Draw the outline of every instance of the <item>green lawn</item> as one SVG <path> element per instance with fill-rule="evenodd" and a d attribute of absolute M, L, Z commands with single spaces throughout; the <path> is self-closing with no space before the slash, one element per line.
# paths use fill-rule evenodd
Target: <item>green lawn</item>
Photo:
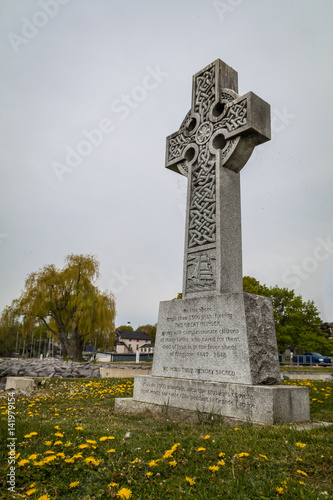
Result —
<path fill-rule="evenodd" d="M 191 424 L 170 422 L 166 414 L 153 417 L 146 414 L 131 416 L 113 415 L 114 397 L 128 397 L 132 395 L 133 379 L 108 379 L 78 380 L 50 379 L 31 397 L 16 396 L 15 422 L 16 486 L 14 493 L 8 491 L 5 477 L 9 472 L 7 440 L 8 432 L 7 393 L 1 395 L 1 463 L 0 498 L 45 500 L 62 499 L 142 499 L 161 500 L 190 498 L 203 500 L 228 499 L 324 499 L 333 498 L 333 427 L 319 428 L 308 431 L 296 431 L 290 424 L 264 427 L 248 425 L 231 426 L 219 421 Z M 310 389 L 311 417 L 313 421 L 333 422 L 333 384 L 329 382 L 297 381 L 287 380 L 290 385 L 307 385 Z"/>

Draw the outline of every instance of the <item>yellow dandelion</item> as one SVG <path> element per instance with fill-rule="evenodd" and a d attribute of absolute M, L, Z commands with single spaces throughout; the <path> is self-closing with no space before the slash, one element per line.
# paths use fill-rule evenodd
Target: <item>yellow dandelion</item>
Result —
<path fill-rule="evenodd" d="M 55 429 L 59 431 L 60 431 L 60 427 L 57 425 L 53 427 L 55 428 Z"/>
<path fill-rule="evenodd" d="M 64 443 L 60 440 L 58 440 L 54 442 L 54 446 L 57 446 Z"/>
<path fill-rule="evenodd" d="M 46 495 L 43 495 L 36 500 L 50 500 L 50 496 L 48 494 L 44 494 Z"/>
<path fill-rule="evenodd" d="M 235 427 L 234 430 L 237 431 L 240 429 L 237 427 Z"/>
<path fill-rule="evenodd" d="M 219 457 L 224 457 L 225 455 L 224 451 L 223 453 L 222 451 L 219 455 Z"/>
<path fill-rule="evenodd" d="M 55 452 L 51 450 L 48 450 L 43 453 L 45 454 L 54 454 Z M 36 456 L 37 458 L 37 455 Z"/>
<path fill-rule="evenodd" d="M 152 461 L 148 463 L 149 467 L 154 467 L 158 465 L 157 462 L 158 461 L 152 460 Z"/>
<path fill-rule="evenodd" d="M 45 444 L 47 446 L 51 446 L 52 445 L 52 441 L 46 441 Z"/>
<path fill-rule="evenodd" d="M 38 454 L 33 454 L 29 456 L 29 460 L 35 460 L 37 458 Z"/>
<path fill-rule="evenodd" d="M 83 430 L 83 427 L 79 426 L 78 426 L 74 429 L 79 430 Z"/>
<path fill-rule="evenodd" d="M 268 460 L 267 456 L 262 454 L 259 454 L 260 457 L 266 459 L 264 460 Z"/>
<path fill-rule="evenodd" d="M 211 466 L 210 466 L 207 468 L 213 472 L 217 472 L 215 471 L 219 470 L 219 467 L 215 465 Z"/>
<path fill-rule="evenodd" d="M 307 445 L 305 443 L 297 442 L 296 445 L 297 446 L 301 448 L 303 448 Z"/>
<path fill-rule="evenodd" d="M 173 450 L 168 450 L 164 453 L 163 458 L 168 459 L 166 458 L 171 458 L 173 453 Z"/>
<path fill-rule="evenodd" d="M 299 481 L 300 486 L 301 485 L 305 485 L 305 482 L 303 481 Z"/>
<path fill-rule="evenodd" d="M 131 498 L 132 497 L 132 493 L 130 489 L 126 488 L 123 488 L 117 492 L 117 496 L 122 500 L 127 500 Z"/>
<path fill-rule="evenodd" d="M 295 460 L 300 462 L 304 460 L 301 458 L 298 458 Z"/>
<path fill-rule="evenodd" d="M 34 488 L 30 489 L 25 493 L 29 496 L 36 492 L 36 489 Z"/>
<path fill-rule="evenodd" d="M 74 481 L 76 482 L 71 482 L 69 486 L 70 488 L 74 488 L 78 486 L 80 483 L 79 481 Z"/>
<path fill-rule="evenodd" d="M 297 470 L 297 473 L 301 474 L 305 476 L 309 475 L 305 472 L 301 470 Z"/>
<path fill-rule="evenodd" d="M 225 465 L 225 461 L 223 460 L 219 460 L 218 463 L 218 465 L 224 466 Z"/>
<path fill-rule="evenodd" d="M 241 458 L 249 456 L 249 453 L 243 452 L 237 455 L 239 456 L 237 457 Z"/>
<path fill-rule="evenodd" d="M 151 472 L 147 472 L 146 475 L 147 476 L 149 477 L 153 475 L 153 473 Z"/>
<path fill-rule="evenodd" d="M 25 465 L 25 464 L 29 463 L 29 460 L 25 459 L 22 459 L 17 465 L 20 467 Z"/>
<path fill-rule="evenodd" d="M 91 444 L 95 444 L 98 442 L 94 441 L 96 440 L 86 439 L 86 442 Z"/>
<path fill-rule="evenodd" d="M 206 440 L 210 439 L 210 435 L 207 435 L 203 438 Z"/>
<path fill-rule="evenodd" d="M 185 479 L 191 486 L 196 484 L 194 480 L 194 479 L 191 478 L 187 476 L 186 475 Z"/>
<path fill-rule="evenodd" d="M 117 451 L 114 449 L 109 449 L 111 450 L 107 450 L 107 453 L 114 453 Z"/>
<path fill-rule="evenodd" d="M 103 442 L 103 441 L 115 439 L 115 437 L 113 436 L 104 436 L 99 439 L 99 440 Z"/>
<path fill-rule="evenodd" d="M 36 432 L 32 432 L 31 431 L 30 436 L 38 435 L 38 433 Z"/>
<path fill-rule="evenodd" d="M 177 464 L 177 462 L 176 461 L 173 461 L 169 462 L 169 464 L 171 467 L 175 467 Z"/>
<path fill-rule="evenodd" d="M 281 487 L 276 487 L 276 490 L 279 495 L 282 495 L 283 493 L 283 488 Z"/>
<path fill-rule="evenodd" d="M 69 458 L 64 460 L 66 461 L 64 462 L 69 463 L 74 463 L 75 459 L 74 461 L 74 458 Z"/>
<path fill-rule="evenodd" d="M 196 450 L 200 452 L 200 451 L 204 451 L 207 449 L 203 447 L 200 447 Z"/>
<path fill-rule="evenodd" d="M 89 445 L 87 444 L 82 444 L 77 447 L 80 449 L 90 448 L 89 447 Z"/>
<path fill-rule="evenodd" d="M 119 484 L 115 482 L 111 482 L 107 487 L 115 487 L 119 485 Z"/>
<path fill-rule="evenodd" d="M 63 437 L 63 434 L 59 432 L 56 432 L 54 435 L 58 437 Z"/>

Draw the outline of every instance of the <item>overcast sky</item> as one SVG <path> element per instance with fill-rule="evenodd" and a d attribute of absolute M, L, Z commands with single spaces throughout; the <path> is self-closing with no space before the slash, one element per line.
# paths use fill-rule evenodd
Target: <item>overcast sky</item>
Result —
<path fill-rule="evenodd" d="M 71 253 L 95 254 L 100 263 L 99 288 L 112 290 L 117 298 L 117 326 L 130 321 L 134 327 L 157 321 L 159 301 L 173 298 L 181 291 L 185 221 L 186 179 L 165 168 L 165 137 L 177 130 L 190 107 L 192 75 L 219 57 L 238 72 L 239 94 L 252 91 L 270 104 L 272 109 L 272 140 L 258 148 L 241 172 L 242 200 L 243 274 L 253 276 L 262 283 L 295 289 L 305 299 L 314 300 L 324 321 L 333 321 L 332 140 L 333 121 L 331 91 L 333 84 L 333 2 L 328 0 L 42 0 L 1 0 L 1 131 L 0 310 L 17 298 L 29 273 L 52 263 L 62 268 L 65 256 Z"/>

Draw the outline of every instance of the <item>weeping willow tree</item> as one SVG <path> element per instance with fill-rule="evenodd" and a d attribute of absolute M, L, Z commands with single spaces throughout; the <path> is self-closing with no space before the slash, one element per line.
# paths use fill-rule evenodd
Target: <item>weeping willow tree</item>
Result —
<path fill-rule="evenodd" d="M 32 332 L 37 326 L 43 324 L 47 329 L 61 344 L 63 356 L 68 356 L 78 361 L 82 360 L 83 345 L 85 341 L 95 337 L 96 335 L 106 343 L 112 344 L 115 327 L 114 323 L 116 311 L 115 306 L 115 300 L 111 292 L 100 292 L 95 283 L 99 276 L 99 263 L 93 255 L 75 255 L 71 254 L 65 258 L 65 265 L 63 269 L 58 269 L 53 265 L 49 265 L 32 273 L 26 278 L 25 287 L 20 297 L 14 301 L 10 307 L 12 316 L 21 319 L 23 335 L 25 336 Z"/>

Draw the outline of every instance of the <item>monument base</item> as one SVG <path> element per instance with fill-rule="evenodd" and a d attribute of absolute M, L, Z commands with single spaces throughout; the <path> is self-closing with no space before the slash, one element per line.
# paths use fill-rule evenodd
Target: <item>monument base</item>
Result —
<path fill-rule="evenodd" d="M 241 384 L 200 381 L 187 379 L 158 377 L 141 375 L 135 378 L 133 402 L 139 411 L 143 411 L 144 405 L 136 406 L 136 403 L 149 403 L 148 410 L 151 404 L 166 408 L 175 408 L 210 414 L 214 414 L 224 417 L 231 418 L 241 421 L 262 424 L 268 424 L 310 421 L 309 391 L 308 387 L 282 386 L 265 386 Z M 115 399 L 115 412 L 127 411 L 121 400 Z"/>

